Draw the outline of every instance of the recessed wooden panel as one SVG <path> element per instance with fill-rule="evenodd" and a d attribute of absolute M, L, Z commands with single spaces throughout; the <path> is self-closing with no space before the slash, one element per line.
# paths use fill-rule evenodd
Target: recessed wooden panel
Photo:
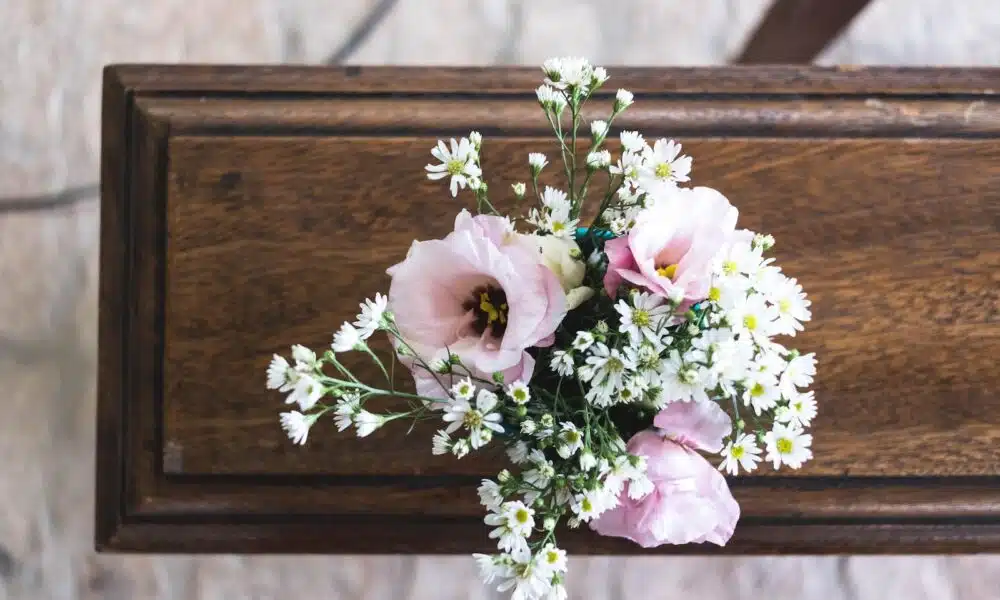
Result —
<path fill-rule="evenodd" d="M 263 388 L 268 357 L 295 342 L 323 348 L 341 322 L 354 317 L 358 300 L 387 288 L 386 268 L 403 257 L 412 239 L 441 237 L 468 198 L 455 199 L 421 172 L 436 138 L 482 130 L 486 177 L 496 195 L 524 176 L 528 149 L 556 152 L 532 95 L 537 77 L 533 70 L 449 70 L 224 69 L 128 67 L 105 73 L 98 544 L 105 548 L 169 551 L 467 552 L 488 547 L 474 486 L 504 465 L 500 451 L 459 461 L 430 455 L 431 423 L 405 436 L 392 427 L 361 441 L 327 423 L 316 426 L 306 447 L 291 446 L 276 423 L 283 398 Z M 1000 82 L 995 71 L 755 69 L 628 70 L 614 83 L 637 91 L 635 108 L 615 125 L 678 138 L 695 158 L 693 181 L 718 188 L 741 210 L 740 226 L 775 234 L 779 262 L 811 294 L 814 321 L 791 345 L 819 355 L 814 459 L 806 468 L 731 481 L 744 514 L 728 552 L 963 551 L 1000 548 L 1000 375 L 995 367 L 1000 341 L 1000 102 L 991 95 Z M 576 552 L 639 552 L 634 546 L 579 531 L 567 538 Z M 666 552 L 718 551 L 702 547 L 667 548 Z M 590 108 L 592 118 L 609 102 L 601 97 Z"/>

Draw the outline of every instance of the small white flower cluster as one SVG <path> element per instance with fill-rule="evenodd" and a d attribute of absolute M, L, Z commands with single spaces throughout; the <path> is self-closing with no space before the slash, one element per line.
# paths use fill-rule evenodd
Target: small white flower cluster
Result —
<path fill-rule="evenodd" d="M 536 227 L 539 232 L 544 232 L 563 239 L 573 239 L 579 219 L 571 218 L 572 206 L 565 191 L 546 186 L 540 197 L 541 211 L 534 208 L 530 210 L 527 221 Z"/>
<path fill-rule="evenodd" d="M 528 442 L 520 441 L 511 448 L 511 460 L 523 469 L 519 476 L 503 470 L 496 481 L 484 480 L 478 490 L 481 503 L 489 511 L 483 522 L 492 528 L 490 538 L 497 540 L 498 555 L 476 555 L 485 581 L 489 583 L 500 578 L 499 591 L 513 590 L 516 598 L 565 598 L 563 579 L 566 568 L 565 553 L 551 542 L 559 517 L 568 513 L 571 528 L 589 522 L 618 505 L 623 491 L 627 488 L 629 497 L 638 500 L 650 493 L 654 486 L 645 474 L 646 466 L 643 457 L 628 455 L 620 438 L 604 446 L 584 441 L 585 433 L 571 422 L 556 423 L 550 414 L 544 414 L 537 423 L 529 418 L 521 422 L 521 429 L 537 447 L 528 451 Z M 596 457 L 590 449 L 598 445 L 606 456 Z M 543 448 L 555 449 L 555 457 L 549 458 Z M 542 539 L 535 541 L 530 538 L 537 535 Z"/>
<path fill-rule="evenodd" d="M 609 173 L 621 177 L 621 184 L 617 191 L 619 203 L 606 212 L 611 230 L 620 235 L 628 230 L 636 214 L 642 209 L 653 205 L 659 198 L 675 189 L 677 184 L 689 181 L 692 164 L 691 157 L 681 154 L 682 145 L 673 140 L 659 139 L 650 146 L 638 131 L 624 131 L 619 135 L 623 151 L 618 161 L 608 167 Z"/>
<path fill-rule="evenodd" d="M 378 360 L 367 345 L 367 340 L 377 331 L 395 332 L 393 316 L 389 310 L 387 297 L 379 293 L 372 299 L 367 299 L 360 304 L 360 312 L 353 323 L 345 321 L 333 337 L 331 351 L 320 357 L 312 350 L 300 345 L 292 345 L 291 352 L 295 365 L 291 365 L 284 357 L 274 354 L 267 370 L 266 388 L 288 393 L 285 404 L 297 404 L 300 410 L 281 413 L 280 424 L 294 444 L 305 444 L 311 428 L 322 415 L 333 410 L 338 431 L 355 426 L 358 437 L 366 437 L 396 416 L 373 414 L 363 408 L 364 400 L 370 397 L 391 395 L 391 392 L 362 384 L 355 380 L 342 378 L 347 372 L 335 355 L 339 352 L 362 351 Z M 329 364 L 336 366 L 340 377 L 329 377 L 323 369 Z M 337 399 L 334 406 L 323 405 L 319 402 L 327 394 Z"/>

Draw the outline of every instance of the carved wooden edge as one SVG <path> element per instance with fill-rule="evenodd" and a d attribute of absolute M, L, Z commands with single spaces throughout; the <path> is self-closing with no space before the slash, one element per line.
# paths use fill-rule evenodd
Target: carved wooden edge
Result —
<path fill-rule="evenodd" d="M 171 102 L 199 95 L 208 101 L 216 92 L 225 95 L 229 89 L 272 90 L 282 81 L 293 92 L 350 88 L 359 93 L 392 85 L 394 69 L 376 69 L 372 75 L 349 74 L 343 69 L 303 70 L 298 68 L 249 70 L 186 67 L 164 68 L 109 67 L 104 72 L 101 185 L 102 207 L 99 330 L 100 342 L 95 546 L 101 551 L 386 553 L 391 552 L 460 553 L 489 548 L 480 516 L 391 514 L 367 506 L 367 514 L 317 513 L 306 504 L 276 513 L 246 504 L 246 491 L 298 484 L 299 478 L 254 478 L 236 483 L 244 502 L 212 501 L 226 484 L 167 477 L 163 472 L 160 421 L 164 279 L 166 143 L 170 134 L 213 135 L 200 128 L 198 119 L 211 120 L 212 101 L 188 122 Z M 731 544 L 721 550 L 696 546 L 659 548 L 659 553 L 799 553 L 972 552 L 1000 550 L 1000 488 L 997 478 L 922 478 L 861 480 L 847 477 L 758 482 L 746 500 L 755 513 L 743 519 Z M 998 70 L 959 72 L 937 72 L 920 87 L 917 72 L 888 78 L 896 88 L 918 93 L 937 92 L 946 81 L 949 92 L 993 94 L 982 85 L 999 81 Z M 676 74 L 688 84 L 716 90 L 744 90 L 761 76 L 761 69 L 722 69 L 683 74 L 685 70 L 659 70 L 642 75 L 650 80 Z M 646 552 L 628 543 L 572 530 L 565 538 L 567 546 L 577 553 L 637 554 Z M 834 71 L 782 69 L 787 79 L 798 73 L 797 85 L 824 90 L 823 75 Z M 443 70 L 409 71 L 408 91 L 431 85 Z M 310 484 L 314 495 L 351 491 L 334 477 Z M 497 71 L 499 86 L 526 85 L 528 72 Z M 799 501 L 776 504 L 766 511 L 766 497 L 781 498 L 781 494 L 799 496 Z M 439 487 L 436 493 L 471 494 L 472 483 L 461 488 Z M 876 87 L 876 83 L 846 84 L 847 95 Z M 949 131 L 962 131 L 962 123 L 952 122 Z M 889 122 L 898 117 L 891 110 L 883 118 Z M 458 91 L 477 85 L 474 77 Z M 748 495 L 740 484 L 736 495 Z M 264 94 L 266 102 L 281 100 Z M 830 95 L 844 97 L 844 89 Z"/>
<path fill-rule="evenodd" d="M 538 68 L 345 66 L 341 67 L 278 66 L 123 64 L 109 67 L 126 88 L 148 93 L 167 92 L 195 96 L 202 92 L 230 93 L 234 95 L 268 95 L 275 98 L 288 93 L 460 93 L 492 96 L 532 91 L 539 85 L 542 74 Z M 1000 95 L 1000 68 L 867 67 L 848 65 L 829 67 L 768 65 L 701 68 L 611 67 L 611 77 L 602 90 L 613 95 L 617 87 L 644 94 L 725 94 L 755 95 L 781 94 L 930 95 Z"/>

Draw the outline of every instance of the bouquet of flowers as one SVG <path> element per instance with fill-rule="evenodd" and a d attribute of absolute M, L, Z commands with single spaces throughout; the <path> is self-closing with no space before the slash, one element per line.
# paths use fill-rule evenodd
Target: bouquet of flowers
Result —
<path fill-rule="evenodd" d="M 487 584 L 496 580 L 516 598 L 565 598 L 566 553 L 556 545 L 558 525 L 587 525 L 598 534 L 625 537 L 644 547 L 695 542 L 725 543 L 731 536 L 740 512 L 722 473 L 752 472 L 761 461 L 797 469 L 812 456 L 807 428 L 817 411 L 811 385 L 816 359 L 773 341 L 775 336 L 794 336 L 810 318 L 809 302 L 796 280 L 785 276 L 769 255 L 773 237 L 736 228 L 738 210 L 716 189 L 687 186 L 693 161 L 674 140 L 648 141 L 637 131 L 622 131 L 616 156 L 605 146 L 614 122 L 634 101 L 631 92 L 618 89 L 606 119 L 582 123 L 582 107 L 604 86 L 609 74 L 578 57 L 546 60 L 537 99 L 553 133 L 567 188 L 543 187 L 541 180 L 550 162 L 542 152 L 527 155 L 530 178 L 508 188 L 513 200 L 531 207 L 516 217 L 500 214 L 492 204 L 479 157 L 488 147 L 477 131 L 459 140 L 441 141 L 430 151 L 437 163 L 426 166 L 429 179 L 448 181 L 452 197 L 466 189 L 475 199 L 476 216 L 463 209 L 456 217 L 453 231 L 442 239 L 414 242 L 403 260 L 389 269 L 389 291 L 362 302 L 356 321 L 343 323 L 322 355 L 297 344 L 291 348 L 291 362 L 276 354 L 267 371 L 267 387 L 284 392 L 297 409 L 280 415 L 281 425 L 295 443 L 304 444 L 313 425 L 328 413 L 340 432 L 352 428 L 362 438 L 393 421 L 439 420 L 441 427 L 429 444 L 432 454 L 460 457 L 502 442 L 512 465 L 478 487 L 497 554 L 476 556 Z M 353 351 L 376 365 L 384 381 L 361 381 L 342 359 Z M 380 358 L 367 341 L 377 333 L 388 336 L 395 351 Z M 407 404 L 398 411 L 370 410 L 369 400 L 389 396 Z M 405 392 L 392 380 L 397 361 L 409 371 L 415 385 Z M 589 146 L 585 159 L 577 157 L 581 143 Z M 704 455 L 721 456 L 714 467 Z"/>

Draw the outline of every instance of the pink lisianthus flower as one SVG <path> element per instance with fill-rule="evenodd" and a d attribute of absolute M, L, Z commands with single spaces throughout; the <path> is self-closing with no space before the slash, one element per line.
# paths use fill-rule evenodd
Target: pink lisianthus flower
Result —
<path fill-rule="evenodd" d="M 620 286 L 627 282 L 647 291 L 681 304 L 683 309 L 707 297 L 712 283 L 712 260 L 734 233 L 738 212 L 721 193 L 706 187 L 676 188 L 658 198 L 652 206 L 643 210 L 636 216 L 635 224 L 627 235 L 607 241 L 605 248 L 609 263 L 604 280 L 605 290 L 614 299 Z"/>
<path fill-rule="evenodd" d="M 530 378 L 533 361 L 526 349 L 551 345 L 555 330 L 566 314 L 566 296 L 557 276 L 542 264 L 536 249 L 523 242 L 507 219 L 493 216 L 472 216 L 464 209 L 456 218 L 454 230 L 443 239 L 413 243 L 405 260 L 388 269 L 391 280 L 388 301 L 401 335 L 425 363 L 452 353 L 476 376 L 488 379 L 495 372 L 503 372 L 507 381 Z M 443 391 L 434 375 L 416 364 L 412 368 L 419 389 L 439 398 Z"/>
<path fill-rule="evenodd" d="M 620 496 L 618 506 L 602 514 L 591 523 L 591 529 L 602 535 L 627 538 L 644 547 L 653 547 L 665 544 L 680 544 L 706 542 L 724 545 L 732 535 L 740 512 L 723 475 L 696 451 L 720 452 L 722 441 L 732 428 L 729 416 L 714 402 L 671 403 L 654 418 L 655 430 L 640 431 L 628 443 L 628 452 L 646 457 L 647 475 L 653 485 L 652 490 L 638 501 L 629 497 L 627 484 Z"/>

